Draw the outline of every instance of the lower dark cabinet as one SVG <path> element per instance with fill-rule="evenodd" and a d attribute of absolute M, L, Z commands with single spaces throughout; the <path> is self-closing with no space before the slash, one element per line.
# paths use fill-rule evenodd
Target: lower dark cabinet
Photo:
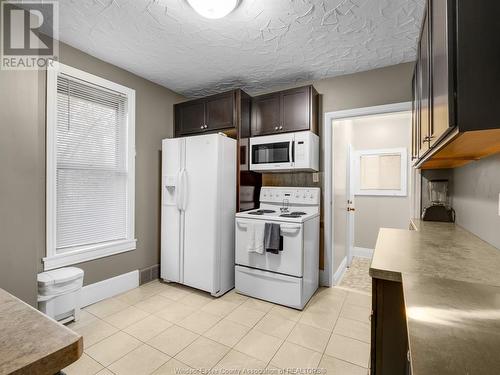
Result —
<path fill-rule="evenodd" d="M 406 321 L 406 316 L 403 293 L 402 283 L 374 278 L 372 280 L 372 304 L 371 327 L 371 354 L 370 359 L 371 371 L 371 375 L 402 375 L 410 373 L 410 364 L 408 358 L 408 341 Z"/>

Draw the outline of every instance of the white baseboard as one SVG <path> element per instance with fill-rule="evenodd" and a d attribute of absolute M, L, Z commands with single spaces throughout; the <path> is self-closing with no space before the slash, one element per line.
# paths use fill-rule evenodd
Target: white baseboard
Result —
<path fill-rule="evenodd" d="M 371 259 L 373 256 L 374 249 L 368 248 L 358 247 L 354 247 L 352 252 L 352 256 L 355 257 L 367 258 Z"/>
<path fill-rule="evenodd" d="M 81 299 L 81 306 L 82 308 L 100 301 L 120 294 L 139 286 L 139 270 L 135 270 L 130 272 L 95 283 L 87 285 L 82 288 Z"/>
<path fill-rule="evenodd" d="M 345 273 L 347 266 L 347 257 L 344 257 L 334 275 L 333 280 L 333 285 L 338 285 L 340 282 Z"/>

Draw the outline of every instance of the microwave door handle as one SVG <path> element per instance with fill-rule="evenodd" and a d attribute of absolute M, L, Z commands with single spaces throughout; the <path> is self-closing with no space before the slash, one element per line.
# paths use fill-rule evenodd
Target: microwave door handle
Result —
<path fill-rule="evenodd" d="M 295 142 L 293 139 L 291 142 L 290 140 L 289 155 L 289 159 L 291 163 L 294 163 L 295 156 L 295 152 L 294 147 Z"/>

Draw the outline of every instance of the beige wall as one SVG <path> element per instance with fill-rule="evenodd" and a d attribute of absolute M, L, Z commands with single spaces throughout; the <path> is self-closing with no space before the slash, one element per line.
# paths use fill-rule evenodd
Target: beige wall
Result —
<path fill-rule="evenodd" d="M 322 96 L 322 100 L 323 112 L 328 112 L 394 103 L 410 101 L 412 97 L 411 90 L 411 80 L 413 72 L 414 63 L 406 63 L 387 67 L 359 73 L 326 79 L 314 82 L 314 86 Z"/>
<path fill-rule="evenodd" d="M 45 80 L 45 73 L 0 71 L 0 132 L 1 152 L 0 172 L 2 176 L 2 183 L 0 188 L 2 244 L 0 250 L 0 287 L 7 289 L 33 305 L 36 298 L 36 272 L 42 270 L 41 258 L 45 255 Z M 135 230 L 138 241 L 137 250 L 77 265 L 85 270 L 85 284 L 92 283 L 133 270 L 147 267 L 159 263 L 160 235 L 160 160 L 161 140 L 173 135 L 173 104 L 184 98 L 167 89 L 61 43 L 60 48 L 60 59 L 63 63 L 129 87 L 136 90 L 136 165 Z"/>
<path fill-rule="evenodd" d="M 500 177 L 500 153 L 481 160 L 470 163 L 462 167 L 451 170 L 451 202 L 453 207 L 456 211 L 456 222 L 458 224 L 499 249 L 500 249 L 500 220 L 499 209 Z"/>

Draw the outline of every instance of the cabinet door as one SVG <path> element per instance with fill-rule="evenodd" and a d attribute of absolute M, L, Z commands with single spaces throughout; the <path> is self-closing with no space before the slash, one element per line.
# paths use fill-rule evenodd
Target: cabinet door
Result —
<path fill-rule="evenodd" d="M 419 147 L 419 126 L 418 95 L 418 81 L 417 79 L 418 69 L 416 64 L 412 81 L 412 160 L 418 159 L 419 155 L 418 153 Z"/>
<path fill-rule="evenodd" d="M 234 121 L 234 93 L 232 90 L 231 92 L 211 97 L 206 99 L 205 104 L 206 115 L 205 123 L 207 126 L 206 130 L 214 130 L 231 128 L 235 126 Z"/>
<path fill-rule="evenodd" d="M 430 123 L 431 119 L 430 114 L 430 69 L 429 46 L 429 20 L 427 14 L 426 14 L 423 25 L 420 46 L 420 57 L 419 61 L 420 71 L 420 78 L 421 82 L 420 89 L 420 140 L 419 155 L 422 156 L 429 148 Z"/>
<path fill-rule="evenodd" d="M 205 104 L 203 100 L 197 100 L 192 102 L 182 103 L 175 106 L 175 119 L 176 135 L 182 135 L 191 134 L 203 131 L 204 126 L 205 122 Z"/>
<path fill-rule="evenodd" d="M 281 115 L 281 93 L 274 93 L 272 94 L 266 95 L 254 98 L 252 102 L 252 136 L 269 134 L 273 134 L 279 131 Z"/>
<path fill-rule="evenodd" d="M 286 132 L 310 130 L 311 110 L 310 106 L 311 104 L 310 87 L 301 87 L 303 88 L 293 89 L 282 92 L 282 122 L 279 131 Z"/>
<path fill-rule="evenodd" d="M 431 148 L 449 128 L 453 124 L 450 111 L 450 105 L 453 100 L 450 96 L 451 79 L 450 74 L 451 71 L 449 55 L 450 51 L 448 46 L 449 34 L 448 0 L 431 0 L 429 4 L 430 8 L 431 32 L 431 57 L 432 93 L 431 97 L 432 103 L 432 120 L 430 123 L 430 143 Z"/>

